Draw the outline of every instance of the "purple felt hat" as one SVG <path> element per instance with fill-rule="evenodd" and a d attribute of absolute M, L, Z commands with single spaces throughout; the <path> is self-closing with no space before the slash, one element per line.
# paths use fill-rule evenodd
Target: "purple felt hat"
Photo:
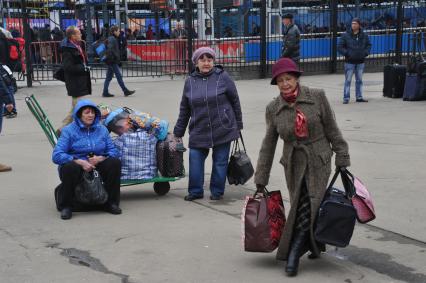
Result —
<path fill-rule="evenodd" d="M 280 58 L 272 67 L 272 77 L 271 84 L 273 85 L 277 85 L 276 80 L 278 76 L 284 73 L 293 73 L 299 76 L 304 72 L 300 71 L 297 65 L 294 61 L 289 58 Z"/>

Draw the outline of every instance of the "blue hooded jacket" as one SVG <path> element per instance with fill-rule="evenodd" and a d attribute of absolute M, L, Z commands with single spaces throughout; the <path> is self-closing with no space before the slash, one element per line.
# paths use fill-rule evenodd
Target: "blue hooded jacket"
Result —
<path fill-rule="evenodd" d="M 76 159 L 83 159 L 87 160 L 87 156 L 92 152 L 96 155 L 110 157 L 118 157 L 119 154 L 112 140 L 106 127 L 100 124 L 101 113 L 94 103 L 88 100 L 80 100 L 74 109 L 73 117 L 74 121 L 62 129 L 60 137 L 52 153 L 52 161 L 56 164 L 63 165 Z M 95 119 L 92 125 L 88 129 L 77 116 L 77 113 L 82 107 L 92 106 L 95 110 Z"/>

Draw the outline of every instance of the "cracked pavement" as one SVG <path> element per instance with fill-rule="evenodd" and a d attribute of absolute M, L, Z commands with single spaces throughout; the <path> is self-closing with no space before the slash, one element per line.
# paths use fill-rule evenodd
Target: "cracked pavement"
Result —
<path fill-rule="evenodd" d="M 50 162 L 51 148 L 40 128 L 26 107 L 23 97 L 34 93 L 54 125 L 59 125 L 70 105 L 70 98 L 66 97 L 64 84 L 52 82 L 21 89 L 17 92 L 18 118 L 4 120 L 3 131 L 0 137 L 0 162 L 13 166 L 13 172 L 0 173 L 0 282 L 110 282 L 131 283 L 154 282 L 310 282 L 404 282 L 415 283 L 426 282 L 426 223 L 424 219 L 426 141 L 426 102 L 405 102 L 382 97 L 382 73 L 364 74 L 364 93 L 370 103 L 341 105 L 344 75 L 303 76 L 302 82 L 311 87 L 324 88 L 337 117 L 338 123 L 349 144 L 352 162 L 351 171 L 365 182 L 375 201 L 377 219 L 367 225 L 357 224 L 350 246 L 337 249 L 330 247 L 321 259 L 313 261 L 303 256 L 298 277 L 289 279 L 284 274 L 284 263 L 275 260 L 275 254 L 243 253 L 241 246 L 240 214 L 245 196 L 253 193 L 255 188 L 250 180 L 245 186 L 228 186 L 223 201 L 210 202 L 208 190 L 205 198 L 191 203 L 183 201 L 186 190 L 186 179 L 171 183 L 171 192 L 161 198 L 155 194 L 150 184 L 122 188 L 122 215 L 116 216 L 101 212 L 75 213 L 70 221 L 61 221 L 54 205 L 53 190 L 59 181 L 56 166 Z M 106 102 L 116 106 L 126 106 L 151 113 L 168 120 L 172 126 L 176 120 L 183 84 L 181 79 L 172 80 L 131 78 L 125 80 L 129 87 L 137 91 L 134 96 L 123 98 L 116 83 L 111 84 L 111 92 L 117 96 L 107 100 L 101 99 L 102 80 L 95 83 L 92 99 L 96 102 Z M 266 105 L 277 93 L 275 87 L 268 85 L 268 80 L 237 81 L 244 118 L 244 136 L 249 155 L 255 165 L 264 130 L 264 110 Z M 279 142 L 269 185 L 269 190 L 282 189 L 287 212 L 289 207 L 282 166 L 278 163 L 282 142 Z M 209 180 L 211 163 L 209 159 L 206 163 L 206 184 Z"/>

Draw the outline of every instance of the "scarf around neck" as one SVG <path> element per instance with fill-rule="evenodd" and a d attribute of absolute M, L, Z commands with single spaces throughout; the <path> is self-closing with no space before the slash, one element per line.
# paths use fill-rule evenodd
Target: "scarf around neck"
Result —
<path fill-rule="evenodd" d="M 301 110 L 296 107 L 295 129 L 295 133 L 296 137 L 301 138 L 307 138 L 308 134 L 307 119 L 305 115 Z M 298 96 L 300 92 L 299 85 L 293 92 L 285 94 L 281 92 L 281 95 L 286 102 L 290 104 L 291 104 L 295 103 Z"/>
<path fill-rule="evenodd" d="M 81 57 L 82 57 L 84 64 L 86 64 L 86 58 L 84 53 L 80 45 L 80 43 L 72 41 L 72 40 L 69 41 L 76 47 L 79 52 Z"/>

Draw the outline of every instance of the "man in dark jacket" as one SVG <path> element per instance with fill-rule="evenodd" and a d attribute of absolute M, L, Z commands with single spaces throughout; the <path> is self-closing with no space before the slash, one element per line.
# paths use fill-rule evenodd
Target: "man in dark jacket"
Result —
<path fill-rule="evenodd" d="M 4 116 L 8 118 L 14 118 L 17 116 L 17 112 L 15 106 L 14 92 L 15 90 L 13 86 L 13 75 L 10 69 L 12 62 L 9 56 L 10 52 L 9 51 L 10 44 L 5 34 L 0 31 L 0 64 L 8 67 L 4 68 L 0 65 L 1 70 L 1 76 L 6 77 L 11 81 L 6 83 L 7 92 L 10 93 L 10 98 L 13 105 L 12 109 L 6 109 L 3 104 L 0 100 L 0 105 L 3 109 L 2 108 L 1 119 Z M 1 130 L 1 123 L 0 125 L 0 132 Z"/>
<path fill-rule="evenodd" d="M 10 112 L 11 111 L 13 110 L 13 105 L 12 96 L 13 94 L 11 85 L 3 79 L 3 75 L 7 75 L 8 74 L 4 74 L 5 70 L 0 65 L 0 75 L 1 73 L 0 80 L 0 134 L 2 129 L 2 125 L 4 106 L 5 105 L 6 110 Z M 11 167 L 0 163 L 0 172 L 12 171 Z"/>
<path fill-rule="evenodd" d="M 3 65 L 8 65 L 10 64 L 9 51 L 9 47 L 6 36 L 3 32 L 0 31 L 0 63 L 5 64 Z"/>
<path fill-rule="evenodd" d="M 111 81 L 115 73 L 115 75 L 117 80 L 125 96 L 131 95 L 136 92 L 133 89 L 132 91 L 127 89 L 122 78 L 119 66 L 121 57 L 120 54 L 119 41 L 120 31 L 117 26 L 112 26 L 110 29 L 111 36 L 108 37 L 107 47 L 106 54 L 106 59 L 105 61 L 108 67 L 106 78 L 104 84 L 103 92 L 102 97 L 113 97 L 114 95 L 109 93 L 108 88 Z"/>
<path fill-rule="evenodd" d="M 282 50 L 281 57 L 285 58 L 289 58 L 298 63 L 300 59 L 300 32 L 298 27 L 293 22 L 293 14 L 286 14 L 283 18 L 284 29 L 283 32 L 283 45 Z"/>
<path fill-rule="evenodd" d="M 362 86 L 363 84 L 362 79 L 365 63 L 364 65 L 365 58 L 369 55 L 371 48 L 371 44 L 368 36 L 361 28 L 361 23 L 359 18 L 354 18 L 351 25 L 351 29 L 341 36 L 338 46 L 339 53 L 345 56 L 345 78 L 344 91 L 343 104 L 348 104 L 350 99 L 350 87 L 353 74 L 355 73 L 356 83 L 356 102 L 368 102 L 368 100 L 364 99 L 362 93 Z"/>
<path fill-rule="evenodd" d="M 90 69 L 87 65 L 87 58 L 81 46 L 81 33 L 79 29 L 74 26 L 69 26 L 66 31 L 66 38 L 61 42 L 62 62 L 62 66 L 64 70 L 65 83 L 68 95 L 72 97 L 72 106 L 71 110 L 63 122 L 63 126 L 70 124 L 73 120 L 72 116 L 74 107 L 80 99 L 87 98 L 84 96 L 90 95 L 92 90 L 91 88 Z"/>

